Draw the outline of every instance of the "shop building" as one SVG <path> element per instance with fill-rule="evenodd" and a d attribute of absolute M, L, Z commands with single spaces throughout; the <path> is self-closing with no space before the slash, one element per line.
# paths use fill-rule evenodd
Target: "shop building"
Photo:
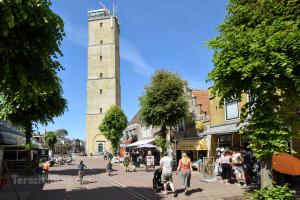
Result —
<path fill-rule="evenodd" d="M 234 149 L 239 148 L 247 142 L 247 138 L 242 137 L 239 133 L 240 128 L 245 125 L 246 122 L 240 124 L 240 115 L 242 107 L 248 102 L 248 95 L 243 93 L 241 102 L 235 101 L 227 102 L 226 101 L 222 107 L 219 105 L 220 97 L 213 96 L 209 88 L 209 95 L 210 117 L 210 124 L 209 128 L 199 135 L 207 138 L 205 139 L 209 142 L 208 149 L 208 157 L 215 157 L 217 153 L 216 149 L 221 147 L 229 149 Z"/>

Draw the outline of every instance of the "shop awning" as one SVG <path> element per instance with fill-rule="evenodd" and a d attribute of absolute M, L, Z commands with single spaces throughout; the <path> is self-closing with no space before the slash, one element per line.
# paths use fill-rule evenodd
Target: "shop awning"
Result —
<path fill-rule="evenodd" d="M 272 158 L 272 168 L 277 171 L 284 174 L 295 175 L 293 176 L 300 175 L 300 159 L 297 158 L 289 154 L 285 153 L 282 153 L 278 154 L 274 154 Z"/>
<path fill-rule="evenodd" d="M 142 140 L 135 142 L 131 144 L 126 145 L 126 148 L 131 147 L 135 147 L 146 144 L 152 143 L 154 140 L 155 139 L 150 139 L 146 140 Z"/>
<path fill-rule="evenodd" d="M 204 138 L 200 139 L 194 139 L 184 140 L 180 140 L 177 146 L 177 150 L 207 150 L 207 146 L 206 139 Z"/>
<path fill-rule="evenodd" d="M 229 124 L 218 126 L 212 127 L 208 129 L 202 133 L 200 134 L 205 136 L 205 135 L 222 134 L 226 134 L 238 132 L 240 128 L 247 124 L 247 122 L 243 122 L 245 123 L 236 124 L 238 123 Z"/>

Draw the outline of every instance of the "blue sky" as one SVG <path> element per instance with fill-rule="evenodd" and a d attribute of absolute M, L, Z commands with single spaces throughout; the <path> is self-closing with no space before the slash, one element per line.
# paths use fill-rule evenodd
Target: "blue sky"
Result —
<path fill-rule="evenodd" d="M 144 87 L 149 82 L 151 75 L 154 71 L 162 68 L 171 70 L 182 75 L 182 78 L 188 81 L 190 89 L 206 89 L 210 86 L 205 82 L 208 73 L 213 67 L 211 60 L 213 52 L 206 47 L 204 42 L 212 38 L 217 35 L 216 27 L 223 22 L 226 15 L 226 6 L 227 0 L 185 0 L 187 1 L 176 0 L 102 0 L 106 7 L 111 8 L 113 1 L 117 6 L 118 14 L 120 21 L 121 30 L 120 39 L 122 108 L 127 116 L 129 121 L 139 109 L 138 97 L 142 95 Z M 68 109 L 63 116 L 54 119 L 54 123 L 49 124 L 47 128 L 43 126 L 38 127 L 40 132 L 62 128 L 68 130 L 70 138 L 76 138 L 85 139 L 86 88 L 87 74 L 87 48 L 88 30 L 87 11 L 94 9 L 100 9 L 99 0 L 53 0 L 52 9 L 64 19 L 66 36 L 61 47 L 64 56 L 58 59 L 66 70 L 59 73 L 63 82 L 64 96 L 68 101 Z"/>

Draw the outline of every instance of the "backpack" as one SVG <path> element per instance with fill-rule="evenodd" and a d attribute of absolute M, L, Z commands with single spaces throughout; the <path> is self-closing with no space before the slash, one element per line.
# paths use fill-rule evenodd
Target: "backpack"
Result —
<path fill-rule="evenodd" d="M 233 164 L 242 164 L 243 162 L 243 160 L 240 154 L 237 154 L 237 156 L 234 156 L 233 159 Z"/>

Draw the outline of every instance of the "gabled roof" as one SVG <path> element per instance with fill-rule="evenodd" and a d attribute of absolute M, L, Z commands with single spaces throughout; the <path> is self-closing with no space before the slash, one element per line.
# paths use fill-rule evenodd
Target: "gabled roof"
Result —
<path fill-rule="evenodd" d="M 129 126 L 140 123 L 141 113 L 140 109 L 131 120 L 128 124 L 127 126 Z"/>
<path fill-rule="evenodd" d="M 192 90 L 192 95 L 196 97 L 196 103 L 201 106 L 201 110 L 207 114 L 210 115 L 210 111 L 209 98 L 209 94 L 208 90 Z"/>

